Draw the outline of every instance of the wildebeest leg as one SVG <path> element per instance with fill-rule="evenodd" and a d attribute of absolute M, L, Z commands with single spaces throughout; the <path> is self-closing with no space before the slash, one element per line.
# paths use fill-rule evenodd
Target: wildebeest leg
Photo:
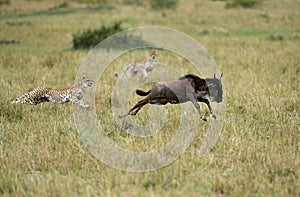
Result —
<path fill-rule="evenodd" d="M 127 113 L 131 115 L 136 115 L 139 110 L 145 105 L 148 103 L 148 100 L 144 99 L 140 101 Z"/>
<path fill-rule="evenodd" d="M 136 114 L 144 105 L 148 103 L 148 99 L 144 99 L 140 101 L 135 105 L 135 106 L 131 108 L 127 114 L 117 116 L 120 118 L 123 118 L 127 116 L 128 115 L 136 115 Z"/>
<path fill-rule="evenodd" d="M 190 100 L 193 104 L 197 110 L 200 116 L 200 117 L 203 121 L 207 121 L 206 117 L 202 115 L 202 114 L 200 110 L 200 106 L 196 99 L 197 98 L 194 98 Z"/>
<path fill-rule="evenodd" d="M 212 108 L 208 99 L 202 97 L 198 97 L 198 102 L 202 102 L 206 103 L 206 104 L 208 107 L 213 118 L 216 119 L 216 116 L 213 112 Z"/>

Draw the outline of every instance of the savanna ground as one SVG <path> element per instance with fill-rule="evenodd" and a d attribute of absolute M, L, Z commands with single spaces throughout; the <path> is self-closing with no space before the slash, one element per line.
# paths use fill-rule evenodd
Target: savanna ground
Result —
<path fill-rule="evenodd" d="M 0 40 L 17 40 L 21 43 L 7 45 L 2 42 L 0 49 L 0 192 L 0 196 L 90 196 L 204 196 L 208 195 L 251 196 L 300 196 L 300 190 L 300 140 L 299 116 L 300 104 L 299 99 L 300 47 L 300 2 L 295 0 L 280 0 L 264 1 L 259 5 L 249 9 L 239 8 L 226 9 L 224 1 L 180 1 L 177 8 L 172 10 L 155 11 L 145 4 L 132 6 L 124 3 L 107 3 L 99 5 L 89 5 L 72 1 L 35 1 L 11 0 L 9 4 L 0 5 Z M 34 87 L 44 85 L 60 88 L 73 83 L 78 69 L 88 53 L 88 50 L 72 50 L 72 35 L 90 28 L 94 29 L 115 21 L 123 21 L 122 26 L 126 28 L 151 25 L 175 28 L 192 36 L 204 46 L 215 60 L 220 71 L 224 73 L 224 86 L 226 90 L 226 119 L 220 138 L 210 153 L 204 157 L 198 158 L 198 150 L 205 135 L 205 123 L 200 122 L 194 139 L 188 150 L 172 164 L 157 170 L 143 173 L 134 173 L 117 170 L 103 164 L 88 152 L 78 136 L 73 120 L 71 104 L 60 105 L 54 104 L 46 104 L 35 106 L 9 104 L 11 100 Z M 117 129 L 117 125 L 106 117 L 111 117 L 109 95 L 116 80 L 113 75 L 114 70 L 108 70 L 109 75 L 100 82 L 101 86 L 97 87 L 96 105 L 99 116 L 110 138 L 122 146 L 134 150 L 155 149 L 157 144 L 164 144 L 172 135 L 177 126 L 176 117 L 172 120 L 172 113 L 176 113 L 177 107 L 169 105 L 165 107 L 170 115 L 163 132 L 149 141 L 139 141 Z M 179 65 L 186 64 L 168 53 L 161 52 L 157 61 L 179 66 L 183 75 L 189 71 Z M 128 56 L 115 62 L 119 72 L 131 58 Z M 147 107 L 136 120 L 142 122 L 147 119 Z M 144 58 L 144 54 L 137 53 L 137 58 Z M 134 97 L 133 104 L 139 97 Z"/>

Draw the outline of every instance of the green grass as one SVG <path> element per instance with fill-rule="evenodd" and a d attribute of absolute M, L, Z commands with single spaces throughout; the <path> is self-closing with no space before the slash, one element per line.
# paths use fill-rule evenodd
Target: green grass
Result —
<path fill-rule="evenodd" d="M 292 0 L 265 1 L 251 9 L 236 8 L 226 9 L 226 1 L 179 1 L 176 10 L 153 11 L 150 7 L 113 3 L 103 5 L 105 9 L 91 11 L 89 5 L 72 1 L 31 1 L 11 0 L 9 4 L 0 6 L 0 40 L 21 40 L 19 45 L 0 45 L 0 196 L 7 196 L 189 196 L 300 196 L 300 153 L 299 84 L 300 66 L 299 61 L 300 31 L 299 14 L 300 4 Z M 57 88 L 61 88 L 73 83 L 78 69 L 89 51 L 72 49 L 72 34 L 112 23 L 115 21 L 123 21 L 123 28 L 150 25 L 165 26 L 177 29 L 190 35 L 200 42 L 214 58 L 220 71 L 224 73 L 224 88 L 226 88 L 226 120 L 219 140 L 208 155 L 198 158 L 198 151 L 205 136 L 206 123 L 199 121 L 199 126 L 194 139 L 187 151 L 173 163 L 155 171 L 140 173 L 133 173 L 116 170 L 100 162 L 88 152 L 78 136 L 73 120 L 71 104 L 59 105 L 47 103 L 39 106 L 11 105 L 11 101 L 24 92 L 38 86 L 45 85 Z M 140 139 L 123 133 L 112 120 L 109 97 L 116 80 L 113 76 L 114 72 L 121 71 L 128 62 L 134 59 L 140 60 L 144 58 L 146 51 L 135 51 L 119 57 L 105 72 L 106 76 L 100 80 L 96 90 L 96 112 L 107 132 L 108 137 L 120 146 L 131 150 L 144 151 L 161 147 L 169 141 L 177 127 L 179 107 L 170 105 L 166 106 L 168 122 L 158 134 L 148 139 Z M 158 62 L 175 66 L 183 74 L 194 71 L 191 65 L 169 52 L 159 51 Z M 145 124 L 150 119 L 146 111 L 151 107 L 145 107 L 135 118 L 138 123 Z M 130 104 L 133 104 L 140 98 L 132 95 Z M 202 108 L 207 113 L 206 107 L 202 104 Z"/>

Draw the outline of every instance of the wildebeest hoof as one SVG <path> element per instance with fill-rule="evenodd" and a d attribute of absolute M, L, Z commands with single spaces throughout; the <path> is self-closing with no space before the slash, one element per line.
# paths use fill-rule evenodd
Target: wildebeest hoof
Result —
<path fill-rule="evenodd" d="M 212 114 L 212 116 L 215 120 L 216 119 L 216 115 L 214 114 Z"/>
<path fill-rule="evenodd" d="M 125 114 L 123 115 L 118 115 L 118 119 L 119 117 L 120 119 L 125 117 L 129 114 Z"/>
<path fill-rule="evenodd" d="M 207 121 L 206 117 L 204 115 L 203 117 L 202 115 L 201 120 L 206 121 Z"/>

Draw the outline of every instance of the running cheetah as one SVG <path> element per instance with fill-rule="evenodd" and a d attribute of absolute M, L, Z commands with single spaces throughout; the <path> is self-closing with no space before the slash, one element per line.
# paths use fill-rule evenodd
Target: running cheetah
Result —
<path fill-rule="evenodd" d="M 157 55 L 156 51 L 151 51 L 148 56 L 147 59 L 143 62 L 135 62 L 129 63 L 125 69 L 122 73 L 115 73 L 115 76 L 118 77 L 124 77 L 131 78 L 135 75 L 137 74 L 142 76 L 145 78 L 147 78 L 149 72 L 153 70 L 156 60 Z"/>
<path fill-rule="evenodd" d="M 26 93 L 22 95 L 15 100 L 10 103 L 17 103 L 35 105 L 45 102 L 55 102 L 61 104 L 65 103 L 70 101 L 71 102 L 80 106 L 84 108 L 88 108 L 90 106 L 89 105 L 85 103 L 82 99 L 85 92 L 85 89 L 92 87 L 93 83 L 91 79 L 84 77 L 83 76 L 82 80 L 74 84 L 70 87 L 65 89 L 55 90 L 51 88 L 45 87 L 38 87 L 33 90 Z"/>

